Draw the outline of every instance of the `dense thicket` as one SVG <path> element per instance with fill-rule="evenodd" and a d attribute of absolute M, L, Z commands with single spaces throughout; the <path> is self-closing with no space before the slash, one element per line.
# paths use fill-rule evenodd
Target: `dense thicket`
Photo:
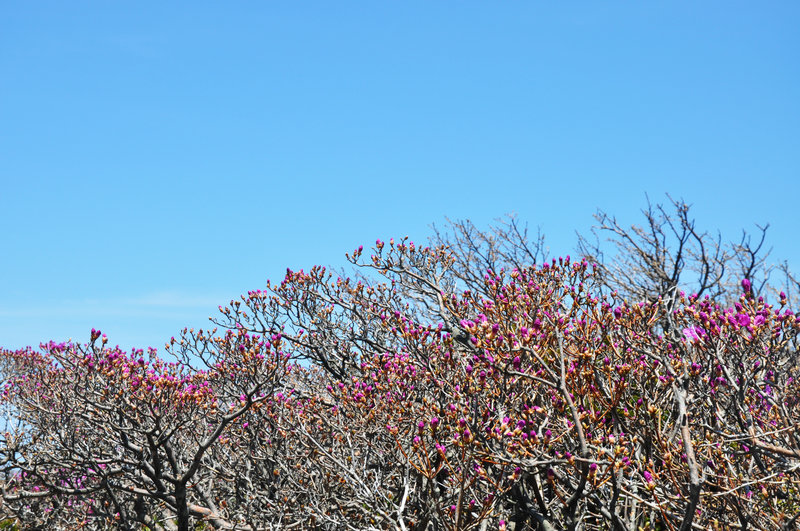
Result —
<path fill-rule="evenodd" d="M 626 229 L 604 213 L 598 214 L 598 235 L 611 234 L 618 256 L 604 260 L 601 245 L 581 239 L 581 258 L 546 260 L 542 237 L 532 238 L 511 218 L 484 232 L 467 222 L 452 223 L 425 247 L 403 240 L 376 243 L 371 253 L 358 248 L 348 258 L 355 267 L 349 277 L 320 268 L 288 273 L 283 281 L 249 293 L 221 308 L 213 330 L 185 330 L 161 358 L 153 351 L 120 352 L 97 330 L 87 344 L 50 344 L 0 355 L 6 428 L 0 446 L 3 475 L 2 517 L 24 529 L 392 529 L 403 530 L 706 529 L 794 529 L 800 512 L 798 317 L 787 308 L 798 287 L 787 268 L 778 287 L 763 253 L 763 230 L 753 247 L 746 236 L 731 246 L 696 230 L 685 205 L 676 201 L 674 210 L 648 207 L 645 227 Z"/>

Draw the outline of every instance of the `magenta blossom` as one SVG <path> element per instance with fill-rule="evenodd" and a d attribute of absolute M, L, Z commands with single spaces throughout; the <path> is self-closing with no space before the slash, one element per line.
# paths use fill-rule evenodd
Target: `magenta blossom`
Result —
<path fill-rule="evenodd" d="M 689 341 L 693 343 L 702 341 L 703 336 L 705 335 L 705 331 L 703 328 L 694 326 L 683 329 L 683 333 Z"/>

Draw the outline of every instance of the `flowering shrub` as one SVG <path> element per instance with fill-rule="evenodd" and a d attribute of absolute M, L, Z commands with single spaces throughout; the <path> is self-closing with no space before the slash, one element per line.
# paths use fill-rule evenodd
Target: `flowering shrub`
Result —
<path fill-rule="evenodd" d="M 790 529 L 800 516 L 800 387 L 797 351 L 800 322 L 781 296 L 776 306 L 755 295 L 749 281 L 742 283 L 729 306 L 707 297 L 678 293 L 675 300 L 621 301 L 603 288 L 599 270 L 585 260 L 558 259 L 543 264 L 473 271 L 466 277 L 456 252 L 446 246 L 420 247 L 405 239 L 376 244 L 369 258 L 360 247 L 348 258 L 363 273 L 346 279 L 319 267 L 307 272 L 288 271 L 283 281 L 249 293 L 221 308 L 215 331 L 187 330 L 168 346 L 169 363 L 152 352 L 119 352 L 96 330 L 88 344 L 48 344 L 38 350 L 2 351 L 0 366 L 6 382 L 1 395 L 8 423 L 2 442 L 4 481 L 2 515 L 27 527 L 62 529 L 188 529 L 199 523 L 216 529 L 514 529 Z"/>

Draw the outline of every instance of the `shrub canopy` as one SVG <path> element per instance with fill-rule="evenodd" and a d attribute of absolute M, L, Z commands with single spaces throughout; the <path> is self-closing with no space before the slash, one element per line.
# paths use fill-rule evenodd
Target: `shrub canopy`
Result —
<path fill-rule="evenodd" d="M 690 277 L 706 284 L 707 295 L 681 292 L 680 278 L 660 284 L 642 280 L 643 300 L 624 299 L 606 264 L 566 257 L 546 262 L 513 220 L 485 233 L 462 221 L 424 247 L 407 240 L 376 242 L 371 254 L 358 247 L 348 258 L 356 267 L 349 277 L 317 266 L 309 271 L 288 271 L 283 281 L 246 294 L 221 309 L 213 330 L 188 329 L 171 341 L 162 359 L 155 350 L 122 352 L 94 329 L 87 344 L 52 344 L 0 354 L 6 426 L 1 442 L 4 517 L 28 529 L 192 529 L 395 529 L 399 530 L 712 529 L 792 529 L 800 513 L 800 386 L 797 350 L 800 324 L 783 293 L 771 305 L 756 291 L 770 287 L 746 277 L 734 287 L 723 277 Z M 628 283 L 626 295 L 639 289 Z"/>

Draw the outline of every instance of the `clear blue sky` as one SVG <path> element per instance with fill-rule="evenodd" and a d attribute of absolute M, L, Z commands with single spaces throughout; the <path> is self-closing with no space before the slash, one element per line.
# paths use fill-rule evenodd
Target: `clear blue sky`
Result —
<path fill-rule="evenodd" d="M 633 224 L 647 194 L 659 201 L 666 192 L 690 202 L 701 225 L 735 238 L 741 228 L 769 221 L 774 255 L 800 267 L 797 242 L 800 154 L 800 2 L 608 2 L 88 2 L 5 1 L 0 9 L 0 345 L 15 347 L 71 337 L 85 342 L 91 327 L 99 327 L 123 347 L 159 346 L 184 326 L 204 326 L 219 304 L 282 276 L 285 269 L 342 263 L 343 254 L 358 245 L 407 234 L 420 241 L 429 237 L 431 222 L 468 217 L 481 224 L 511 211 L 544 231 L 553 254 L 574 252 L 576 230 L 587 231 L 598 206 Z"/>

